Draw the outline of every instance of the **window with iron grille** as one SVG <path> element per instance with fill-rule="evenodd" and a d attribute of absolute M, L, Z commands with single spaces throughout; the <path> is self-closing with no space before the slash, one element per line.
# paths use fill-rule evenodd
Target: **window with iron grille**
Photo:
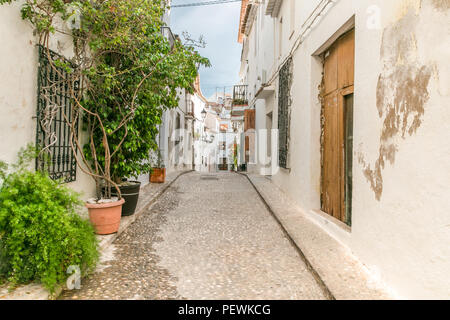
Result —
<path fill-rule="evenodd" d="M 38 91 L 36 138 L 36 147 L 42 150 L 36 160 L 36 170 L 49 173 L 50 178 L 55 180 L 60 179 L 64 182 L 68 183 L 76 180 L 76 156 L 73 151 L 70 141 L 71 137 L 71 130 L 64 116 L 71 120 L 74 111 L 70 85 L 75 93 L 79 91 L 79 81 L 75 80 L 71 74 L 67 72 L 64 68 L 55 66 L 55 62 L 68 62 L 65 58 L 56 53 L 39 45 Z M 76 123 L 75 127 L 77 131 L 78 126 Z M 52 66 L 49 59 L 53 62 Z"/>
<path fill-rule="evenodd" d="M 176 116 L 175 127 L 175 145 L 178 145 L 180 143 L 181 137 L 180 128 L 181 130 L 181 118 L 179 113 L 178 112 Z"/>
<path fill-rule="evenodd" d="M 290 92 L 292 83 L 292 57 L 286 61 L 286 62 L 282 67 L 279 73 L 279 80 L 278 103 L 278 119 L 279 141 L 279 167 L 287 169 L 289 167 L 288 160 L 289 148 L 289 144 L 290 120 L 290 116 L 291 96 Z"/>

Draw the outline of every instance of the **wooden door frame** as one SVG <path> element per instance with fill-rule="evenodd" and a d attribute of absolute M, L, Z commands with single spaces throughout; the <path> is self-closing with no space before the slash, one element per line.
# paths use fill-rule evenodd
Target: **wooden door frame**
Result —
<path fill-rule="evenodd" d="M 339 119 L 341 120 L 339 133 L 341 134 L 340 139 L 342 143 L 340 147 L 340 153 L 341 157 L 340 162 L 340 175 L 341 179 L 340 188 L 341 203 L 340 214 L 340 220 L 345 223 L 347 222 L 347 218 L 346 213 L 347 213 L 346 206 L 347 208 L 346 199 L 346 144 L 346 131 L 345 129 L 347 124 L 345 114 L 345 97 L 349 95 L 354 94 L 354 85 L 339 90 L 339 99 L 338 103 L 339 109 Z"/>

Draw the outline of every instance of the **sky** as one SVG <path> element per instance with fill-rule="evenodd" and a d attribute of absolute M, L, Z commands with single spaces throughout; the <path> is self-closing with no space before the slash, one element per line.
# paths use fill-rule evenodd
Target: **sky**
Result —
<path fill-rule="evenodd" d="M 208 98 L 215 94 L 217 86 L 217 91 L 222 92 L 227 85 L 226 92 L 230 93 L 233 85 L 238 84 L 240 63 L 241 45 L 237 41 L 240 10 L 240 2 L 235 2 L 216 5 L 193 7 L 172 8 L 170 20 L 172 32 L 181 36 L 183 31 L 189 32 L 192 38 L 198 39 L 201 34 L 206 42 L 206 47 L 199 49 L 200 54 L 210 59 L 211 68 L 200 68 L 200 78 L 203 95 Z M 172 5 L 203 2 L 207 0 L 172 0 Z"/>

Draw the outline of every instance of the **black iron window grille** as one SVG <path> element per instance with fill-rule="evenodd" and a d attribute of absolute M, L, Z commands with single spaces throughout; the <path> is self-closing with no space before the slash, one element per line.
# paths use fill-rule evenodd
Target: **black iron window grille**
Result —
<path fill-rule="evenodd" d="M 289 58 L 286 62 L 282 67 L 279 73 L 279 81 L 278 104 L 278 119 L 279 141 L 279 167 L 287 169 L 289 166 L 288 162 L 289 148 L 289 144 L 290 136 L 289 138 L 290 128 L 291 96 L 290 92 L 292 83 L 292 58 Z"/>
<path fill-rule="evenodd" d="M 66 183 L 71 182 L 76 180 L 76 155 L 71 146 L 71 129 L 66 120 L 74 119 L 74 112 L 72 94 L 78 92 L 79 88 L 79 81 L 74 79 L 74 76 L 64 68 L 61 62 L 68 63 L 73 66 L 70 62 L 60 55 L 39 45 L 38 91 L 36 138 L 36 145 L 40 152 L 36 160 L 36 170 L 48 173 L 50 178 L 54 180 L 61 180 Z M 78 130 L 78 124 L 75 124 L 75 129 Z"/>

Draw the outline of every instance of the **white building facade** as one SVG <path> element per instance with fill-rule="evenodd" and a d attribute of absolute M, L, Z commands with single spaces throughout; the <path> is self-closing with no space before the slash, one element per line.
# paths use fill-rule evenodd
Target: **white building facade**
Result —
<path fill-rule="evenodd" d="M 242 1 L 239 39 L 243 44 L 240 84 L 248 85 L 249 109 L 255 109 L 256 143 L 254 147 L 256 172 L 268 176 L 303 209 L 304 213 L 351 250 L 364 264 L 401 298 L 450 298 L 450 249 L 449 214 L 450 148 L 449 105 L 450 73 L 448 68 L 449 40 L 448 24 L 441 24 L 449 19 L 449 2 L 428 0 L 371 1 L 367 0 L 314 0 L 308 1 L 284 0 Z"/>
<path fill-rule="evenodd" d="M 202 116 L 202 111 L 208 109 L 208 102 L 201 92 L 200 85 L 200 79 L 199 76 L 194 84 L 194 93 L 190 94 L 184 89 L 179 91 L 179 103 L 177 107 L 164 112 L 157 140 L 167 172 L 183 170 L 201 170 L 201 163 L 205 164 L 209 155 L 206 155 L 209 138 L 207 136 L 207 127 Z"/>
<path fill-rule="evenodd" d="M 219 132 L 220 118 L 216 111 L 211 107 L 209 101 L 204 109 L 200 112 L 204 112 L 202 116 L 203 121 L 198 123 L 201 129 L 201 133 L 197 142 L 198 146 L 198 152 L 199 156 L 197 164 L 197 171 L 208 173 L 213 173 L 217 171 L 217 160 L 219 152 Z"/>
<path fill-rule="evenodd" d="M 20 9 L 25 1 L 18 1 L 0 6 L 0 38 L 2 42 L 0 49 L 0 108 L 1 112 L 0 121 L 0 160 L 10 163 L 14 163 L 20 149 L 25 147 L 29 144 L 35 144 L 39 136 L 38 123 L 41 119 L 38 104 L 38 78 L 45 65 L 44 55 L 39 53 L 38 40 L 33 33 L 33 26 L 27 21 L 21 19 Z M 67 141 L 64 146 L 60 138 L 57 144 L 59 152 L 65 148 L 64 154 L 57 154 L 50 173 L 56 177 L 64 177 L 68 181 L 67 186 L 80 193 L 84 201 L 95 194 L 95 184 L 93 179 L 78 168 L 73 154 Z M 58 33 L 51 37 L 50 49 L 69 60 L 73 55 L 73 42 L 71 37 Z M 62 23 L 61 28 L 70 34 L 70 31 L 66 25 Z"/>
<path fill-rule="evenodd" d="M 25 147 L 29 144 L 35 144 L 40 135 L 39 130 L 40 112 L 38 102 L 39 72 L 45 68 L 45 62 L 40 54 L 37 37 L 33 34 L 33 27 L 29 22 L 22 20 L 20 10 L 25 1 L 18 0 L 0 6 L 0 37 L 3 41 L 0 51 L 0 107 L 2 111 L 0 118 L 0 138 L 2 142 L 0 146 L 0 160 L 10 163 L 14 162 L 20 149 Z M 193 130 L 192 112 L 190 108 L 190 100 L 203 98 L 191 98 L 199 95 L 186 95 L 184 91 L 179 90 L 180 102 L 178 108 L 164 112 L 161 133 L 158 138 L 158 142 L 161 147 L 164 162 L 169 170 L 190 169 L 193 163 Z M 95 193 L 95 184 L 93 179 L 77 167 L 75 157 L 81 154 L 75 155 L 68 151 L 70 146 L 67 138 L 69 134 L 66 128 L 66 140 L 59 136 L 57 145 L 65 152 L 55 157 L 55 167 L 51 169 L 55 177 L 67 177 L 67 186 L 80 193 L 84 201 L 92 197 Z M 58 32 L 51 36 L 51 50 L 65 58 L 69 59 L 73 57 L 73 38 Z M 138 177 L 143 186 L 149 182 L 149 173 Z M 167 11 L 163 19 L 166 24 L 170 25 L 170 11 Z M 70 29 L 63 23 L 60 28 L 70 35 Z M 171 35 L 170 29 L 166 27 L 163 33 L 167 36 Z M 203 108 L 201 104 L 206 105 L 202 100 L 197 108 Z M 79 129 L 82 135 L 82 124 Z M 177 133 L 171 135 L 172 131 Z"/>

